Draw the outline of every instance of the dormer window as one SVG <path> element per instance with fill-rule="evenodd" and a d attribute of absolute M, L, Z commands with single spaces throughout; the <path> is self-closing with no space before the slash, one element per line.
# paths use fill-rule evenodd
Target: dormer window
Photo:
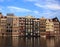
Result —
<path fill-rule="evenodd" d="M 56 19 L 55 19 L 56 21 L 58 20 Z"/>

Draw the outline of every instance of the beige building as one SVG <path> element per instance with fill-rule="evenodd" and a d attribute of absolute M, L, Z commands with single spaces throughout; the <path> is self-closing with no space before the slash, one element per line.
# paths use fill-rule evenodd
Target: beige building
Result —
<path fill-rule="evenodd" d="M 12 14 L 7 14 L 7 29 L 6 33 L 7 31 L 7 36 L 11 36 L 12 34 L 12 30 L 13 22 L 13 18 Z"/>
<path fill-rule="evenodd" d="M 41 35 L 44 36 L 46 35 L 46 20 L 43 16 L 41 19 L 40 17 L 40 37 Z"/>
<path fill-rule="evenodd" d="M 15 36 L 19 36 L 19 18 L 15 16 L 13 15 L 15 14 L 7 14 L 7 35 L 11 36 L 9 35 Z"/>
<path fill-rule="evenodd" d="M 13 36 L 19 36 L 19 18 L 17 17 L 13 17 L 13 22 L 12 33 Z"/>
<path fill-rule="evenodd" d="M 1 35 L 6 36 L 6 29 L 7 21 L 7 17 L 2 15 L 2 13 L 0 13 L 0 36 L 3 36 Z"/>
<path fill-rule="evenodd" d="M 46 35 L 49 36 L 54 36 L 54 25 L 52 19 L 47 19 L 46 22 Z"/>

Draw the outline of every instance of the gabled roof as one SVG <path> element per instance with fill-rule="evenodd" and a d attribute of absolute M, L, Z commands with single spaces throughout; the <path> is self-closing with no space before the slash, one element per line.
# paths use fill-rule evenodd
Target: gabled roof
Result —
<path fill-rule="evenodd" d="M 54 23 L 55 22 L 59 22 L 59 19 L 56 17 L 52 19 Z"/>

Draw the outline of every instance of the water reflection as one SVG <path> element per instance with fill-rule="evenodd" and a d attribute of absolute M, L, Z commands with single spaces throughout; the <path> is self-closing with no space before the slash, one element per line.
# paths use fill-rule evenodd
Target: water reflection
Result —
<path fill-rule="evenodd" d="M 60 47 L 60 38 L 59 37 L 51 38 L 43 38 L 39 37 L 37 38 L 33 37 L 35 38 L 29 37 L 31 38 L 25 37 L 27 38 L 23 37 L 0 37 L 0 47 Z"/>
<path fill-rule="evenodd" d="M 54 38 L 51 38 L 46 40 L 47 46 L 48 47 L 55 47 L 55 43 L 54 45 L 55 41 Z"/>

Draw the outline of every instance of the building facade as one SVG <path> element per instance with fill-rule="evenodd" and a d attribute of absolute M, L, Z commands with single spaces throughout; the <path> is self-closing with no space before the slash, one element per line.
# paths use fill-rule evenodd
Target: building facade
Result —
<path fill-rule="evenodd" d="M 41 19 L 40 17 L 40 37 L 41 35 L 44 36 L 46 35 L 46 20 L 43 16 Z"/>
<path fill-rule="evenodd" d="M 54 25 L 52 19 L 47 19 L 46 22 L 46 36 L 54 36 Z"/>
<path fill-rule="evenodd" d="M 19 18 L 15 16 L 13 15 L 15 14 L 7 14 L 7 35 L 9 36 L 13 35 L 14 36 L 19 36 Z"/>
<path fill-rule="evenodd" d="M 47 36 L 45 35 L 49 36 L 47 35 L 56 36 L 54 35 L 59 36 L 60 36 L 60 23 L 57 17 L 56 17 L 52 19 L 47 19 L 43 17 L 41 18 L 36 18 L 29 15 L 25 17 L 18 17 L 13 14 L 10 14 L 10 13 L 5 16 L 2 15 L 2 13 L 0 13 L 0 36 Z"/>
<path fill-rule="evenodd" d="M 54 27 L 54 31 L 56 36 L 59 36 L 59 21 L 57 17 L 56 17 L 52 19 L 53 21 Z"/>
<path fill-rule="evenodd" d="M 59 22 L 59 35 L 60 33 L 60 20 Z"/>
<path fill-rule="evenodd" d="M 0 36 L 3 36 L 1 35 L 6 36 L 6 29 L 7 21 L 7 17 L 2 15 L 2 13 L 0 13 Z"/>
<path fill-rule="evenodd" d="M 12 31 L 13 21 L 13 15 L 11 14 L 7 14 L 7 28 L 6 26 L 7 30 L 6 29 L 7 36 L 11 36 L 12 35 Z"/>
<path fill-rule="evenodd" d="M 26 36 L 33 36 L 33 29 L 34 29 L 33 25 L 33 21 L 35 18 L 31 16 L 26 16 L 25 19 L 25 28 Z"/>
<path fill-rule="evenodd" d="M 19 36 L 25 36 L 25 18 L 23 17 L 19 17 Z"/>
<path fill-rule="evenodd" d="M 34 36 L 40 36 L 40 23 L 39 19 L 35 19 L 33 22 L 33 28 L 34 26 L 33 32 L 34 30 L 33 35 Z"/>
<path fill-rule="evenodd" d="M 15 16 L 14 18 L 13 16 L 13 22 L 12 31 L 12 35 L 15 36 L 19 36 L 19 18 Z"/>

